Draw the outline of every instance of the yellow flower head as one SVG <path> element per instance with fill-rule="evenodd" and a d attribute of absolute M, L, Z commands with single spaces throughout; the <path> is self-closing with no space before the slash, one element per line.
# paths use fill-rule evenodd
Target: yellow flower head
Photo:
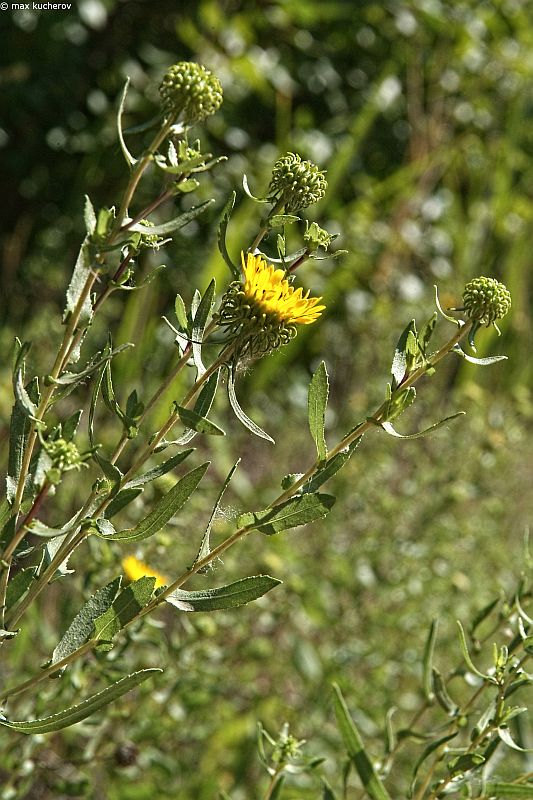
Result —
<path fill-rule="evenodd" d="M 168 578 L 162 574 L 156 571 L 143 562 L 132 555 L 127 557 L 122 560 L 122 567 L 127 578 L 131 581 L 135 581 L 142 577 L 156 577 L 154 588 L 159 588 L 163 586 L 167 586 L 170 582 Z"/>
<path fill-rule="evenodd" d="M 325 307 L 319 304 L 321 298 L 309 297 L 310 289 L 304 295 L 302 288 L 294 289 L 289 283 L 284 270 L 275 268 L 267 263 L 262 257 L 248 253 L 246 261 L 242 252 L 242 264 L 244 276 L 244 293 L 249 301 L 270 317 L 275 317 L 286 324 L 311 324 L 318 319 Z"/>
<path fill-rule="evenodd" d="M 304 294 L 303 289 L 293 287 L 285 271 L 268 264 L 262 256 L 242 253 L 243 280 L 232 282 L 225 294 L 215 320 L 221 326 L 225 327 L 236 340 L 236 352 L 239 357 L 246 356 L 253 357 L 263 355 L 288 343 L 296 334 L 298 325 L 307 325 L 317 321 L 325 307 L 319 304 L 321 299 L 309 296 L 309 290 Z"/>

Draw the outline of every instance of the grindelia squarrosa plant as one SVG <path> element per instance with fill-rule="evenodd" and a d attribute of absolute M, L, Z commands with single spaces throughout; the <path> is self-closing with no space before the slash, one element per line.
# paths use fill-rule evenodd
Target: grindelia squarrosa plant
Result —
<path fill-rule="evenodd" d="M 6 467 L 6 496 L 0 508 L 0 597 L 3 662 L 0 724 L 20 734 L 39 734 L 61 730 L 92 715 L 162 669 L 152 668 L 125 674 L 101 691 L 34 720 L 15 720 L 17 699 L 21 694 L 38 696 L 41 683 L 61 678 L 73 663 L 95 654 L 104 662 L 128 629 L 166 605 L 180 614 L 232 609 L 258 599 L 282 582 L 268 575 L 245 576 L 234 582 L 220 585 L 220 556 L 239 542 L 259 534 L 270 537 L 328 516 L 336 499 L 322 488 L 348 463 L 364 435 L 378 429 L 396 438 L 418 438 L 459 416 L 455 413 L 422 431 L 405 436 L 396 430 L 395 420 L 415 402 L 417 384 L 451 354 L 485 366 L 505 357 L 478 358 L 463 349 L 465 341 L 475 353 L 474 338 L 481 326 L 497 325 L 510 309 L 511 299 L 506 287 L 491 277 L 476 277 L 465 286 L 462 308 L 443 310 L 436 293 L 436 310 L 420 328 L 412 319 L 398 338 L 384 400 L 329 448 L 324 435 L 330 381 L 323 361 L 311 378 L 308 395 L 308 422 L 317 457 L 298 474 L 280 476 L 281 488 L 266 508 L 244 510 L 232 520 L 231 534 L 217 543 L 211 531 L 225 492 L 239 466 L 234 463 L 198 525 L 197 555 L 191 564 L 186 560 L 171 574 L 161 574 L 123 546 L 141 545 L 173 520 L 194 495 L 197 503 L 209 461 L 188 468 L 186 461 L 194 462 L 192 439 L 225 435 L 209 417 L 217 390 L 227 391 L 227 408 L 253 435 L 272 443 L 270 435 L 248 416 L 238 400 L 238 373 L 287 344 L 303 326 L 318 325 L 327 308 L 305 285 L 305 263 L 311 259 L 342 257 L 342 251 L 329 252 L 335 237 L 307 220 L 298 250 L 289 253 L 284 232 L 299 225 L 302 212 L 325 196 L 326 176 L 317 165 L 290 151 L 276 161 L 264 197 L 254 198 L 243 175 L 243 190 L 261 207 L 254 240 L 241 243 L 240 259 L 233 259 L 225 244 L 236 196 L 233 192 L 221 213 L 218 231 L 219 254 L 229 269 L 228 283 L 219 294 L 214 280 L 188 300 L 177 294 L 174 319 L 163 321 L 173 331 L 176 358 L 155 394 L 145 397 L 133 390 L 124 402 L 113 378 L 113 360 L 130 345 L 114 346 L 112 330 L 97 352 L 86 352 L 84 340 L 95 316 L 111 296 L 139 289 L 158 275 L 155 268 L 140 281 L 136 265 L 142 250 L 158 248 L 208 208 L 210 200 L 191 206 L 166 222 L 154 223 L 151 215 L 169 202 L 196 191 L 200 177 L 222 160 L 202 151 L 200 140 L 190 141 L 189 130 L 220 109 L 224 92 L 215 74 L 195 63 L 180 62 L 169 68 L 160 85 L 161 108 L 156 132 L 146 150 L 136 157 L 130 151 L 121 125 L 128 83 L 118 107 L 118 139 L 130 174 L 118 205 L 95 209 L 87 196 L 85 204 L 85 235 L 66 294 L 62 338 L 50 363 L 34 369 L 29 342 L 16 339 L 13 354 L 13 405 Z M 430 788 L 452 737 L 450 731 L 431 740 L 414 772 L 414 787 L 430 754 L 433 762 L 415 797 L 436 797 L 489 759 L 495 730 L 505 742 L 508 720 L 519 713 L 505 704 L 514 680 L 527 680 L 516 651 L 529 646 L 523 593 L 505 609 L 505 619 L 519 620 L 514 646 L 497 650 L 492 671 L 482 674 L 472 665 L 463 629 L 460 637 L 467 663 L 485 687 L 498 689 L 491 712 L 449 763 L 439 790 Z M 36 663 L 33 675 L 15 675 L 9 655 L 31 607 L 38 607 L 49 591 L 69 592 L 69 560 L 74 551 L 96 545 L 111 547 L 123 574 L 111 575 L 76 609 L 45 664 Z M 382 779 L 391 764 L 372 765 L 338 688 L 334 703 L 348 755 L 370 798 L 388 798 Z M 301 745 L 284 728 L 278 741 L 260 729 L 260 756 L 270 775 L 266 797 L 281 797 L 286 771 L 295 771 Z M 425 657 L 426 704 L 438 701 L 464 729 L 468 724 L 468 712 L 447 699 L 446 681 L 431 664 L 436 631 L 432 628 Z M 66 473 L 75 471 L 79 478 L 79 494 L 85 497 L 70 520 L 56 520 L 52 511 Z M 133 526 L 125 528 L 121 521 L 150 483 L 165 476 L 167 490 Z M 103 414 L 112 415 L 120 432 L 111 453 L 102 451 L 97 428 Z M 148 172 L 160 176 L 160 191 L 150 202 L 139 204 L 137 191 Z M 188 389 L 165 410 L 167 393 L 180 372 L 187 376 Z M 431 346 L 438 320 L 451 327 L 447 340 L 437 349 Z M 146 429 L 154 408 L 167 416 L 156 430 Z M 191 589 L 188 584 L 199 573 L 210 583 L 209 588 Z M 318 763 L 301 761 L 299 769 L 315 769 Z M 55 528 L 40 520 L 44 507 Z M 80 409 L 62 413 L 78 397 Z M 324 798 L 336 796 L 324 782 Z M 391 743 L 389 763 L 397 746 Z M 274 748 L 267 758 L 265 744 Z"/>

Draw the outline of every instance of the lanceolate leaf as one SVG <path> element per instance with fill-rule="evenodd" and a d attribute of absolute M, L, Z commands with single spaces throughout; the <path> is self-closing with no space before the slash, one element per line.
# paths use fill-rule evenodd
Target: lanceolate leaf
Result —
<path fill-rule="evenodd" d="M 129 167 L 133 166 L 136 162 L 136 160 L 131 154 L 128 149 L 123 136 L 122 119 L 123 111 L 131 78 L 127 77 L 122 93 L 117 114 L 117 130 L 120 146 L 124 157 Z"/>
<path fill-rule="evenodd" d="M 478 358 L 471 356 L 463 351 L 461 347 L 457 344 L 452 350 L 470 363 L 481 366 L 487 366 L 492 364 L 503 360 L 507 360 L 508 357 L 504 355 L 488 357 L 484 358 Z"/>
<path fill-rule="evenodd" d="M 120 588 L 122 577 L 120 576 L 105 586 L 100 588 L 89 599 L 74 618 L 52 654 L 51 664 L 57 663 L 76 650 L 89 639 L 94 627 L 94 621 L 108 610 L 115 599 Z"/>
<path fill-rule="evenodd" d="M 165 223 L 151 227 L 138 223 L 130 227 L 131 232 L 138 232 L 151 235 L 155 235 L 166 236 L 180 229 L 186 225 L 204 212 L 209 205 L 214 201 L 210 199 L 197 206 L 192 208 L 175 218 Z"/>
<path fill-rule="evenodd" d="M 341 735 L 349 757 L 356 769 L 360 779 L 369 797 L 373 800 L 391 800 L 390 796 L 378 775 L 369 757 L 366 752 L 362 738 L 355 724 L 350 715 L 342 694 L 340 688 L 334 683 L 334 703 L 337 722 Z"/>
<path fill-rule="evenodd" d="M 246 526 L 269 535 L 310 523 L 327 515 L 335 503 L 335 498 L 329 495 L 317 493 L 299 495 L 284 502 L 272 508 L 257 512 L 242 514 L 237 521 L 238 526 Z"/>
<path fill-rule="evenodd" d="M 153 535 L 163 528 L 181 508 L 193 493 L 207 470 L 210 462 L 206 462 L 188 473 L 178 481 L 176 485 L 170 489 L 158 503 L 153 511 L 134 528 L 118 532 L 105 537 L 107 541 L 111 540 L 128 541 L 141 541 Z"/>
<path fill-rule="evenodd" d="M 0 718 L 0 724 L 18 732 L 28 734 L 41 734 L 61 730 L 87 718 L 103 707 L 114 701 L 124 694 L 137 686 L 156 673 L 162 673 L 161 669 L 151 668 L 132 673 L 76 706 L 64 710 L 59 713 L 40 719 L 29 721 L 11 721 Z"/>
<path fill-rule="evenodd" d="M 351 457 L 360 442 L 362 437 L 360 437 L 355 440 L 346 448 L 338 453 L 327 461 L 302 488 L 302 493 L 313 493 L 343 467 Z"/>
<path fill-rule="evenodd" d="M 85 195 L 84 216 L 84 220 L 86 228 L 87 235 L 90 236 L 95 232 L 96 226 L 97 221 L 95 211 L 91 201 L 88 195 Z"/>
<path fill-rule="evenodd" d="M 177 407 L 177 411 L 182 422 L 190 429 L 196 432 L 208 435 L 224 436 L 225 432 L 216 425 L 198 414 L 193 410 L 178 406 Z"/>
<path fill-rule="evenodd" d="M 114 636 L 131 621 L 142 608 L 148 603 L 152 596 L 156 578 L 154 577 L 144 576 L 133 582 L 121 591 L 109 607 L 99 616 L 92 620 L 93 624 L 91 636 L 98 643 L 97 649 L 106 651 L 111 649 Z"/>
<path fill-rule="evenodd" d="M 409 797 L 412 797 L 414 788 L 416 784 L 416 778 L 420 768 L 429 755 L 439 749 L 443 745 L 458 735 L 458 731 L 455 731 L 431 742 L 424 750 L 415 765 L 413 772 L 413 776 L 409 794 Z"/>
<path fill-rule="evenodd" d="M 210 410 L 217 390 L 220 372 L 220 369 L 211 375 L 200 391 L 198 398 L 194 406 L 193 410 L 195 414 L 202 418 L 206 417 Z M 193 439 L 196 434 L 196 430 L 190 427 L 175 443 L 182 445 L 188 444 Z"/>
<path fill-rule="evenodd" d="M 36 572 L 36 567 L 28 567 L 30 568 L 19 570 L 9 581 L 6 593 L 6 608 L 9 608 L 15 605 L 27 592 Z"/>
<path fill-rule="evenodd" d="M 533 797 L 533 783 L 527 783 L 523 784 L 499 782 L 495 781 L 489 781 L 484 784 L 484 790 L 487 796 L 494 796 L 503 800 L 507 798 L 522 798 L 531 800 Z"/>
<path fill-rule="evenodd" d="M 164 462 L 158 466 L 137 477 L 132 479 L 124 484 L 123 490 L 134 488 L 141 487 L 169 472 L 185 460 L 194 450 L 194 448 L 190 448 L 179 453 Z"/>
<path fill-rule="evenodd" d="M 8 471 L 7 492 L 8 500 L 12 503 L 19 479 L 27 438 L 30 426 L 30 418 L 34 416 L 36 411 L 36 404 L 39 398 L 38 379 L 34 378 L 25 389 L 22 383 L 22 370 L 18 369 L 15 380 L 15 402 L 12 413 L 10 425 L 9 442 Z"/>
<path fill-rule="evenodd" d="M 313 376 L 309 385 L 308 402 L 308 417 L 311 434 L 316 445 L 318 458 L 322 463 L 327 457 L 327 448 L 325 438 L 325 416 L 329 391 L 329 384 L 327 370 L 324 362 L 322 361 Z"/>
<path fill-rule="evenodd" d="M 445 418 L 423 430 L 414 434 L 403 435 L 397 432 L 390 422 L 382 422 L 380 424 L 384 431 L 395 438 L 404 439 L 415 439 L 420 438 L 434 431 L 450 421 L 465 414 L 465 412 L 458 412 Z"/>
<path fill-rule="evenodd" d="M 210 538 L 211 528 L 219 508 L 223 496 L 240 462 L 240 458 L 233 466 L 227 476 L 217 498 L 208 522 L 199 550 L 198 554 L 193 564 L 193 566 L 199 561 L 210 554 Z"/>
<path fill-rule="evenodd" d="M 136 488 L 131 488 L 120 490 L 115 496 L 105 511 L 104 515 L 106 519 L 111 519 L 116 514 L 132 502 L 143 490 L 141 486 Z"/>
<path fill-rule="evenodd" d="M 226 241 L 226 234 L 229 221 L 235 204 L 236 196 L 236 192 L 233 191 L 227 201 L 223 209 L 218 231 L 218 248 L 225 262 L 229 268 L 234 279 L 238 280 L 240 277 L 240 270 L 238 266 L 234 265 L 227 250 Z"/>
<path fill-rule="evenodd" d="M 66 294 L 65 321 L 71 315 L 81 298 L 82 293 L 91 272 L 90 245 L 90 241 L 87 235 L 81 246 L 70 283 Z M 82 304 L 79 320 L 79 326 L 87 325 L 91 320 L 93 313 L 91 299 L 89 295 L 86 296 Z"/>
<path fill-rule="evenodd" d="M 417 355 L 418 349 L 416 326 L 415 319 L 411 321 L 402 333 L 397 343 L 391 368 L 391 372 L 393 379 L 393 388 L 399 385 L 404 378 L 409 372 Z"/>
<path fill-rule="evenodd" d="M 216 287 L 215 279 L 212 279 L 203 296 L 194 314 L 191 333 L 193 358 L 197 371 L 197 376 L 200 377 L 207 371 L 202 362 L 202 342 L 206 325 L 213 306 Z"/>
<path fill-rule="evenodd" d="M 423 664 L 423 681 L 424 693 L 428 701 L 432 702 L 434 698 L 432 673 L 433 667 L 433 660 L 435 645 L 438 629 L 438 619 L 434 619 L 431 624 L 424 651 Z"/>
<path fill-rule="evenodd" d="M 191 592 L 182 590 L 176 590 L 164 599 L 168 602 L 183 610 L 192 611 L 211 611 L 239 607 L 257 599 L 282 582 L 265 574 L 246 578 L 222 587 L 200 591 Z"/>
<path fill-rule="evenodd" d="M 273 439 L 252 420 L 247 416 L 240 406 L 237 399 L 235 391 L 235 373 L 234 369 L 231 369 L 228 378 L 228 395 L 230 403 L 235 414 L 241 423 L 249 430 L 257 436 L 273 443 L 275 443 Z"/>

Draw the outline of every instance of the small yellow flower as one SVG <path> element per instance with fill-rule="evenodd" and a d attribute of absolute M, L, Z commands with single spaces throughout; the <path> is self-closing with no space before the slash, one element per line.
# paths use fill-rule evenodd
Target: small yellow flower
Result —
<path fill-rule="evenodd" d="M 319 304 L 321 298 L 309 297 L 310 289 L 304 295 L 302 288 L 294 289 L 287 279 L 285 271 L 281 269 L 275 269 L 272 265 L 268 265 L 262 257 L 248 253 L 246 262 L 242 253 L 242 264 L 244 276 L 244 293 L 249 301 L 267 315 L 287 324 L 311 324 L 318 319 L 325 307 Z"/>
<path fill-rule="evenodd" d="M 129 581 L 135 581 L 142 577 L 156 577 L 154 588 L 159 588 L 163 586 L 167 586 L 170 582 L 166 576 L 156 571 L 146 564 L 132 555 L 127 557 L 122 560 L 122 566 L 125 574 Z"/>

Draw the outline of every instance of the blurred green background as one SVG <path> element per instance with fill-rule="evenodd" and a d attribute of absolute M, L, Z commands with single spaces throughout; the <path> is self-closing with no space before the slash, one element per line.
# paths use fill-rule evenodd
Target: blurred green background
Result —
<path fill-rule="evenodd" d="M 408 433 L 460 408 L 469 414 L 428 439 L 403 443 L 377 433 L 368 436 L 344 472 L 327 488 L 340 498 L 326 524 L 267 539 L 249 539 L 210 579 L 215 584 L 265 570 L 285 583 L 254 606 L 213 616 L 167 614 L 147 624 L 106 659 L 79 666 L 35 702 L 18 703 L 16 718 L 48 713 L 93 687 L 95 669 L 107 679 L 122 665 L 169 665 L 157 684 L 123 699 L 109 714 L 51 737 L 5 740 L 4 797 L 214 798 L 222 788 L 235 800 L 263 797 L 265 783 L 255 751 L 255 725 L 258 718 L 273 733 L 288 719 L 295 736 L 308 739 L 308 752 L 327 756 L 326 771 L 336 780 L 340 748 L 330 702 L 330 681 L 339 681 L 374 752 L 379 755 L 386 711 L 394 705 L 403 724 L 418 702 L 422 646 L 433 616 L 442 618 L 437 660 L 442 670 L 460 660 L 454 619 L 468 619 L 489 600 L 516 584 L 524 565 L 522 539 L 531 517 L 531 277 L 533 242 L 533 9 L 527 0 L 382 2 L 215 2 L 80 0 L 70 12 L 1 12 L 0 153 L 3 188 L 0 290 L 0 440 L 4 445 L 11 402 L 9 363 L 14 334 L 33 341 L 30 366 L 43 373 L 59 335 L 64 293 L 83 233 L 83 194 L 88 193 L 96 207 L 118 203 L 127 172 L 116 140 L 115 109 L 125 78 L 132 78 L 125 124 L 135 126 L 157 112 L 157 86 L 168 64 L 197 59 L 219 75 L 226 95 L 222 109 L 198 132 L 205 150 L 230 158 L 206 178 L 190 203 L 214 196 L 217 203 L 156 256 L 168 267 L 144 292 L 112 299 L 92 328 L 89 345 L 102 345 L 111 327 L 117 344 L 133 340 L 137 348 L 116 360 L 115 379 L 122 399 L 135 387 L 149 397 L 172 357 L 172 338 L 159 318 L 170 311 L 177 290 L 187 299 L 214 274 L 222 289 L 230 276 L 216 248 L 216 221 L 232 188 L 239 194 L 228 243 L 234 257 L 255 235 L 261 211 L 240 190 L 243 171 L 257 195 L 265 191 L 274 159 L 289 148 L 327 168 L 329 194 L 307 216 L 336 234 L 346 257 L 309 263 L 300 279 L 328 304 L 324 319 L 241 377 L 239 392 L 243 406 L 278 442 L 275 450 L 229 420 L 224 398 L 219 397 L 214 414 L 232 436 L 216 446 L 206 493 L 183 524 L 185 530 L 201 529 L 224 473 L 242 452 L 243 461 L 215 535 L 222 535 L 237 511 L 270 502 L 283 474 L 306 469 L 313 455 L 306 420 L 306 386 L 321 357 L 331 374 L 330 442 L 334 442 L 381 399 L 396 339 L 411 316 L 423 322 L 433 311 L 433 283 L 438 283 L 444 305 L 458 305 L 464 283 L 479 273 L 499 278 L 511 289 L 514 310 L 502 325 L 502 338 L 486 330 L 478 336 L 479 355 L 507 353 L 509 360 L 484 370 L 453 359 L 420 387 L 418 404 L 397 426 Z M 36 646 L 45 659 L 87 592 L 117 572 L 121 553 L 97 545 L 77 554 L 74 565 L 87 576 L 68 594 L 57 589 L 11 646 L 20 670 L 34 669 Z M 171 529 L 142 555 L 167 574 L 194 556 L 195 541 L 182 542 Z M 73 477 L 68 484 L 48 525 L 66 520 L 80 495 Z M 288 798 L 319 797 L 318 784 L 295 778 Z M 397 774 L 395 790 L 401 797 L 416 751 L 405 754 L 405 774 Z M 103 437 L 114 442 L 113 422 L 102 417 Z M 135 753 L 130 765 L 121 764 L 121 746 Z M 131 148 L 139 153 L 144 139 L 130 137 Z M 158 188 L 157 178 L 145 188 L 147 200 Z"/>

